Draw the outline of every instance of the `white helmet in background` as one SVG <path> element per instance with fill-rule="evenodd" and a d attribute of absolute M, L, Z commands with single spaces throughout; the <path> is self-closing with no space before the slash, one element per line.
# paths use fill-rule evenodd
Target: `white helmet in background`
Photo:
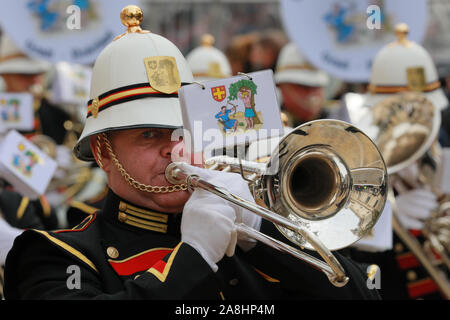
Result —
<path fill-rule="evenodd" d="M 214 37 L 209 34 L 204 34 L 201 39 L 201 46 L 194 49 L 185 57 L 192 71 L 195 81 L 205 81 L 229 77 L 231 76 L 231 67 L 227 58 L 223 52 L 213 46 L 215 41 Z"/>
<path fill-rule="evenodd" d="M 94 135 L 113 130 L 150 127 L 167 128 L 179 128 L 183 125 L 180 105 L 177 92 L 181 85 L 194 82 L 193 75 L 186 60 L 178 48 L 166 38 L 140 29 L 139 25 L 142 19 L 142 12 L 137 6 L 128 6 L 122 10 L 121 17 L 123 24 L 129 28 L 126 33 L 117 37 L 114 41 L 104 48 L 96 60 L 92 73 L 90 96 L 88 104 L 88 112 L 83 132 L 74 150 L 77 157 L 82 160 L 90 161 L 94 160 L 89 144 L 89 138 Z"/>
<path fill-rule="evenodd" d="M 33 59 L 28 56 L 19 49 L 10 38 L 8 35 L 2 34 L 0 41 L 0 74 L 38 74 L 47 72 L 51 66 L 50 63 L 44 61 Z"/>
<path fill-rule="evenodd" d="M 317 69 L 308 63 L 295 44 L 291 42 L 285 45 L 280 52 L 278 59 L 274 76 L 276 84 L 285 83 L 290 83 L 314 87 L 326 87 L 329 81 L 328 75 L 324 72 Z"/>
<path fill-rule="evenodd" d="M 408 91 L 415 91 L 420 92 L 440 110 L 447 107 L 448 101 L 441 87 L 436 67 L 429 53 L 422 46 L 406 39 L 409 29 L 406 24 L 398 24 L 396 30 L 398 40 L 383 47 L 377 54 L 373 62 L 368 93 L 365 98 L 365 104 L 372 106 L 378 102 L 396 93 Z"/>

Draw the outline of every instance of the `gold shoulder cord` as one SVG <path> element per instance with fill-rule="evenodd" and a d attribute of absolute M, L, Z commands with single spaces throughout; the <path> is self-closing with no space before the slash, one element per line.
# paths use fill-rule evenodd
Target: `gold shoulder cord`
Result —
<path fill-rule="evenodd" d="M 168 193 L 182 191 L 187 190 L 187 184 L 180 184 L 169 186 L 156 186 L 146 185 L 141 183 L 137 181 L 129 175 L 123 167 L 117 158 L 113 151 L 110 143 L 105 132 L 97 136 L 97 145 L 96 149 L 98 158 L 99 166 L 102 167 L 100 147 L 101 145 L 101 140 L 100 136 L 102 137 L 109 154 L 111 157 L 114 164 L 118 170 L 128 183 L 133 187 L 138 190 L 150 193 Z"/>

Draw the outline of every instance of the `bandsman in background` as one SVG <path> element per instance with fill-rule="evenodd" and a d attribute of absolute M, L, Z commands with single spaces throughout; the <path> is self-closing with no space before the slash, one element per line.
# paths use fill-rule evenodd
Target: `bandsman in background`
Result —
<path fill-rule="evenodd" d="M 45 73 L 49 70 L 50 66 L 48 63 L 31 59 L 18 49 L 12 41 L 7 35 L 3 34 L 0 41 L 0 77 L 2 78 L 4 86 L 4 92 L 9 93 L 28 93 L 33 95 L 34 99 L 34 108 L 35 113 L 33 130 L 22 133 L 29 137 L 38 133 L 42 133 L 43 128 L 41 120 L 41 112 L 47 113 L 52 107 L 42 100 L 42 90 L 44 83 Z M 6 186 L 2 186 L 1 201 L 1 208 L 6 219 L 12 226 L 20 228 L 57 228 L 57 220 L 46 198 L 42 197 L 35 201 L 31 201 L 27 198 L 20 195 L 10 188 L 9 184 L 5 180 Z M 45 129 L 48 134 L 53 134 L 55 138 L 59 131 L 58 122 L 45 124 Z"/>
<path fill-rule="evenodd" d="M 0 183 L 0 298 L 3 296 L 3 268 L 7 254 L 12 246 L 14 239 L 25 229 L 32 228 L 41 230 L 58 228 L 58 220 L 54 211 L 45 196 L 32 200 L 22 195 L 16 190 L 2 177 Z M 15 94 L 29 93 L 34 97 L 30 99 L 33 106 L 29 109 L 32 114 L 27 115 L 31 121 L 30 130 L 21 132 L 29 137 L 42 131 L 39 113 L 45 76 L 50 67 L 48 63 L 31 59 L 18 49 L 7 35 L 2 34 L 0 41 L 0 66 L 1 92 Z M 57 123 L 45 126 L 53 133 L 57 131 Z M 7 121 L 6 117 L 2 109 L 2 121 Z M 1 128 L 2 136 L 8 132 L 5 128 Z M 18 123 L 21 112 L 16 110 Z M 44 105 L 43 110 L 49 107 Z"/>
<path fill-rule="evenodd" d="M 172 161 L 172 149 L 183 142 L 171 140 L 173 130 L 183 125 L 177 91 L 183 84 L 192 83 L 194 78 L 186 60 L 176 46 L 163 37 L 141 29 L 142 11 L 133 5 L 122 10 L 121 17 L 128 29 L 101 52 L 94 65 L 88 113 L 84 129 L 75 149 L 78 158 L 88 161 L 96 161 L 107 175 L 109 190 L 102 210 L 91 215 L 75 228 L 51 232 L 28 230 L 18 237 L 6 261 L 5 278 L 5 298 L 10 299 L 70 299 L 262 299 L 267 298 L 378 299 L 377 291 L 367 289 L 365 271 L 346 257 L 336 255 L 350 279 L 345 287 L 335 287 L 321 273 L 296 259 L 241 235 L 237 236 L 234 224 L 239 222 L 275 237 L 282 237 L 274 225 L 243 209 L 235 206 L 210 193 L 197 189 L 190 194 L 185 184 L 170 184 L 165 177 L 165 169 Z M 227 187 L 230 191 L 247 200 L 253 201 L 247 184 L 240 175 L 211 170 L 185 165 L 212 183 Z M 74 265 L 80 268 L 80 288 L 68 288 L 67 268 Z"/>
<path fill-rule="evenodd" d="M 29 94 L 33 95 L 33 127 L 25 130 L 17 130 L 52 158 L 58 162 L 58 169 L 45 195 L 34 201 L 28 202 L 35 207 L 34 212 L 39 216 L 44 228 L 48 230 L 67 226 L 85 218 L 84 214 L 73 214 L 78 203 L 74 202 L 74 206 L 70 205 L 72 201 L 86 200 L 85 197 L 76 197 L 81 190 L 89 185 L 96 184 L 99 177 L 93 179 L 93 173 L 85 164 L 81 165 L 73 156 L 71 151 L 78 138 L 82 125 L 77 118 L 77 110 L 76 105 L 69 106 L 63 102 L 68 100 L 68 96 L 56 98 L 56 92 L 61 93 L 56 87 L 61 88 L 60 77 L 55 76 L 58 72 L 60 65 L 53 66 L 49 63 L 30 58 L 17 47 L 8 35 L 2 34 L 0 48 L 0 75 L 3 81 L 4 91 L 8 93 Z M 97 196 L 98 191 L 90 190 L 92 197 Z M 28 228 L 34 226 L 20 223 L 20 226 Z M 69 211 L 71 212 L 70 217 L 79 216 L 74 219 L 67 217 Z M 101 187 L 104 188 L 106 179 Z M 75 69 L 68 72 L 75 73 Z"/>
<path fill-rule="evenodd" d="M 51 102 L 52 94 L 51 88 L 47 84 L 53 68 L 51 64 L 30 58 L 17 47 L 8 35 L 3 34 L 0 41 L 0 76 L 2 80 L 2 92 L 6 94 L 22 96 L 28 95 L 32 97 L 29 107 L 18 110 L 18 126 L 12 121 L 8 122 L 8 127 L 2 128 L 2 133 L 7 134 L 9 129 L 16 129 L 41 150 L 58 163 L 58 169 L 51 182 L 47 192 L 36 199 L 30 199 L 14 188 L 10 181 L 3 179 L 0 194 L 0 218 L 2 238 L 0 240 L 0 268 L 4 265 L 6 256 L 13 243 L 14 238 L 25 229 L 51 230 L 79 223 L 86 215 L 69 214 L 67 209 L 75 207 L 63 203 L 78 199 L 78 193 L 89 185 L 94 185 L 99 178 L 94 178 L 85 164 L 82 169 L 74 160 L 72 153 L 73 145 L 68 148 L 72 140 L 76 143 L 78 137 L 75 133 L 74 127 L 77 123 L 70 112 L 61 105 Z M 104 190 L 96 190 L 89 188 L 90 197 Z M 30 124 L 24 129 L 22 122 L 29 119 Z M 27 99 L 18 104 L 18 109 L 22 108 Z M 64 200 L 55 201 L 55 196 Z M 2 122 L 6 118 L 2 112 Z"/>
<path fill-rule="evenodd" d="M 252 73 L 253 72 L 263 70 L 270 69 L 275 72 L 277 61 L 281 50 L 288 42 L 284 32 L 277 30 L 266 30 L 258 33 L 257 36 L 251 45 L 249 55 L 249 60 Z"/>
<path fill-rule="evenodd" d="M 409 30 L 407 25 L 403 24 L 396 25 L 397 41 L 387 45 L 378 52 L 376 58 L 373 63 L 367 94 L 362 94 L 347 93 L 343 98 L 345 106 L 350 116 L 350 121 L 355 122 L 359 122 L 361 113 L 357 110 L 364 110 L 364 107 L 371 107 L 385 99 L 402 92 L 420 92 L 441 112 L 445 111 L 448 107 L 448 100 L 441 85 L 436 67 L 430 55 L 423 47 L 407 38 Z"/>
<path fill-rule="evenodd" d="M 403 93 L 415 93 L 428 101 L 421 106 L 421 111 L 425 114 L 429 104 L 438 115 L 429 119 L 439 119 L 430 124 L 429 131 L 422 141 L 432 141 L 420 159 L 407 158 L 396 162 L 395 157 L 405 156 L 401 144 L 396 145 L 394 152 L 382 154 L 390 171 L 395 166 L 401 169 L 389 178 L 395 193 L 396 218 L 415 242 L 423 244 L 425 240 L 423 230 L 425 222 L 439 205 L 439 196 L 433 188 L 435 181 L 424 181 L 420 163 L 424 160 L 440 162 L 438 135 L 440 127 L 440 113 L 447 109 L 448 101 L 440 85 L 436 68 L 429 54 L 423 47 L 407 39 L 408 27 L 404 23 L 396 26 L 397 41 L 387 45 L 378 52 L 374 60 L 367 94 L 346 93 L 343 100 L 351 121 L 362 130 L 372 110 L 381 110 L 383 104 L 388 105 L 388 101 Z M 374 251 L 353 249 L 350 256 L 357 261 L 377 264 L 382 272 L 380 294 L 385 299 L 445 299 L 445 292 L 430 275 L 430 270 L 425 267 L 409 245 L 394 227 L 392 248 L 384 251 Z M 400 127 L 407 128 L 420 128 L 418 121 L 426 121 L 423 117 L 417 120 L 420 110 L 413 110 L 413 105 L 405 106 L 397 103 L 391 105 L 385 114 L 379 115 L 387 126 L 379 129 L 386 133 L 397 125 L 397 137 L 392 136 L 389 140 L 391 144 L 397 143 L 405 130 L 398 131 Z M 417 143 L 420 134 L 403 140 L 403 145 L 411 149 L 415 142 L 418 148 L 425 144 Z M 428 257 L 433 263 L 440 264 L 435 257 Z M 408 122 L 401 123 L 406 116 Z M 434 179 L 440 178 L 434 173 Z M 419 151 L 412 148 L 413 152 Z M 446 287 L 450 289 L 447 282 Z"/>
<path fill-rule="evenodd" d="M 35 124 L 33 130 L 22 133 L 28 136 L 36 134 L 43 134 L 52 138 L 58 144 L 63 144 L 66 133 L 64 126 L 64 122 L 70 120 L 70 116 L 60 108 L 51 104 L 45 96 L 45 80 L 46 74 L 52 66 L 46 62 L 34 60 L 18 49 L 9 36 L 4 34 L 1 38 L 0 49 L 0 75 L 3 79 L 5 84 L 5 92 L 27 92 L 33 94 L 34 98 Z"/>
<path fill-rule="evenodd" d="M 274 76 L 276 85 L 280 90 L 282 104 L 280 109 L 287 114 L 290 120 L 291 126 L 295 127 L 303 123 L 310 121 L 329 117 L 327 110 L 325 108 L 325 88 L 329 82 L 329 76 L 324 72 L 309 64 L 295 44 L 291 42 L 283 47 L 278 57 Z"/>
<path fill-rule="evenodd" d="M 250 59 L 250 52 L 253 44 L 258 38 L 258 33 L 247 33 L 249 34 L 244 34 L 233 37 L 228 45 L 225 49 L 225 54 L 229 60 L 233 76 L 238 74 L 238 72 L 247 73 L 254 71 L 253 70 Z"/>

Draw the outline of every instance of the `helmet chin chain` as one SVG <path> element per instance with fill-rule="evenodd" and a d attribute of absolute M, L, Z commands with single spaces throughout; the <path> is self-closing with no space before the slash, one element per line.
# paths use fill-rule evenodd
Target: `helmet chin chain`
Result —
<path fill-rule="evenodd" d="M 102 160 L 101 155 L 101 141 L 102 139 L 114 164 L 119 172 L 132 187 L 138 190 L 150 193 L 168 193 L 182 191 L 187 190 L 187 184 L 179 184 L 168 186 L 156 186 L 146 185 L 137 181 L 133 178 L 130 175 L 123 167 L 117 158 L 112 149 L 110 142 L 107 137 L 106 133 L 102 133 L 97 136 L 96 150 L 98 162 L 100 167 L 103 168 Z"/>

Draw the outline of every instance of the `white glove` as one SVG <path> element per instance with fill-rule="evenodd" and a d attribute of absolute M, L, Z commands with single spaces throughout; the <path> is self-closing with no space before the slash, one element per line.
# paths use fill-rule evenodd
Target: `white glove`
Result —
<path fill-rule="evenodd" d="M 23 230 L 15 228 L 10 225 L 1 217 L 0 218 L 0 266 L 5 264 L 6 257 L 10 249 L 11 249 L 15 238 L 23 232 Z"/>
<path fill-rule="evenodd" d="M 234 210 L 225 200 L 218 198 L 211 193 L 197 188 L 192 194 L 190 198 L 186 203 L 183 210 L 181 225 L 181 240 L 191 246 L 198 251 L 215 272 L 219 269 L 216 263 L 222 259 L 225 254 L 229 256 L 233 256 L 236 243 L 235 213 Z"/>
<path fill-rule="evenodd" d="M 420 230 L 423 226 L 423 220 L 429 217 L 432 210 L 438 208 L 438 203 L 436 195 L 427 189 L 415 189 L 396 196 L 396 203 L 398 210 L 400 222 L 407 228 Z"/>
<path fill-rule="evenodd" d="M 204 180 L 219 187 L 225 188 L 231 193 L 253 203 L 255 203 L 254 199 L 249 189 L 247 182 L 243 180 L 240 174 L 205 169 L 189 165 L 185 163 L 177 163 L 177 165 L 189 174 L 195 174 Z M 260 230 L 262 218 L 254 213 L 247 210 L 239 206 L 227 201 L 235 210 L 236 223 L 242 223 L 258 231 Z M 242 234 L 238 234 L 237 238 L 239 247 L 245 251 L 252 249 L 256 245 L 257 241 Z M 214 199 L 222 199 L 214 195 Z"/>

